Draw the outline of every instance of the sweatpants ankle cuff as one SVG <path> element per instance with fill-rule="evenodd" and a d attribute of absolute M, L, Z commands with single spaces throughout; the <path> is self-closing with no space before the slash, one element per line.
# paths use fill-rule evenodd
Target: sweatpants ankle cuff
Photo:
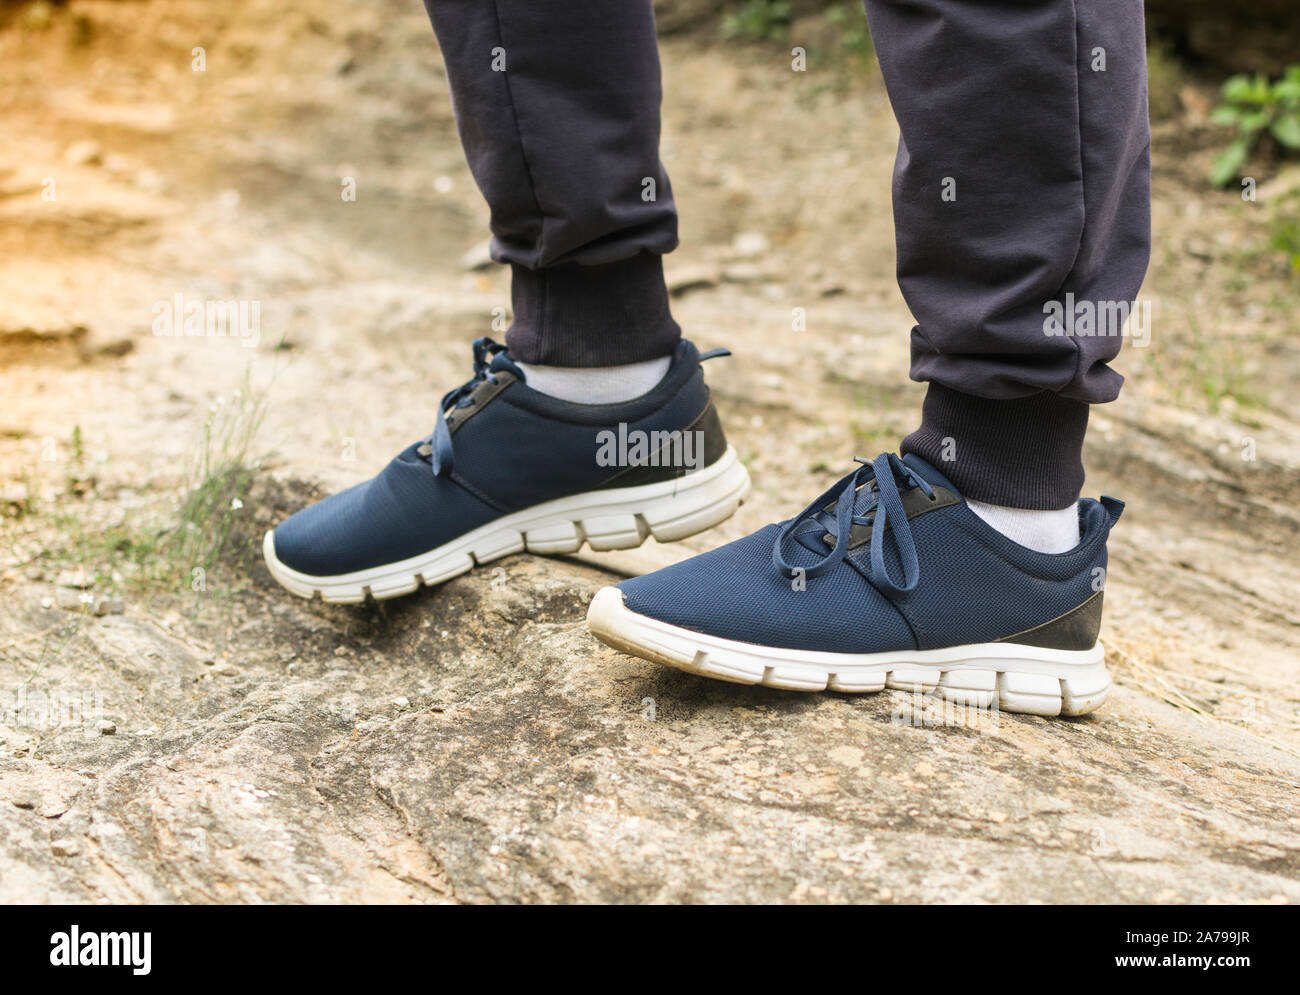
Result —
<path fill-rule="evenodd" d="M 904 439 L 899 451 L 919 455 L 946 475 L 966 498 L 1009 507 L 1044 510 L 1063 509 L 1079 498 L 1084 480 L 1082 449 L 1088 421 L 1089 404 L 1045 392 L 1014 400 L 992 400 L 962 393 L 932 381 L 923 404 L 921 427 Z"/>
<path fill-rule="evenodd" d="M 643 252 L 622 261 L 593 266 L 570 263 L 534 271 L 512 263 L 512 296 L 514 320 L 505 338 L 512 356 L 529 364 L 577 367 L 626 365 L 672 354 L 680 337 L 680 328 L 671 316 L 661 255 Z"/>

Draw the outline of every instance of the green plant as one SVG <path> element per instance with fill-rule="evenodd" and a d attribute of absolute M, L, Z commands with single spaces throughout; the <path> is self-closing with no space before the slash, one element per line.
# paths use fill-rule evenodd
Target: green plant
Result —
<path fill-rule="evenodd" d="M 220 554 L 241 510 L 257 467 L 249 456 L 251 445 L 265 414 L 265 394 L 252 390 L 248 375 L 229 400 L 221 397 L 211 408 L 190 468 L 186 493 L 179 510 L 179 523 L 166 542 L 173 563 L 188 570 L 209 568 Z"/>
<path fill-rule="evenodd" d="M 266 391 L 252 389 L 247 373 L 238 389 L 211 406 L 197 437 L 179 496 L 171 492 L 154 495 L 147 485 L 144 490 L 150 498 L 108 522 L 93 513 L 94 504 L 66 502 L 52 509 L 48 519 L 59 538 L 39 555 L 52 568 L 80 568 L 98 582 L 111 580 L 113 587 L 144 592 L 161 585 L 189 586 L 197 569 L 206 574 L 221 556 L 240 518 L 250 513 L 244 510 L 249 488 L 261 462 L 249 454 L 266 409 Z M 79 429 L 73 439 L 74 462 L 80 460 L 83 443 Z"/>
<path fill-rule="evenodd" d="M 65 485 L 69 493 L 83 496 L 93 489 L 94 482 L 86 466 L 86 455 L 82 430 L 79 424 L 74 426 L 70 443 L 71 454 L 65 471 Z"/>
<path fill-rule="evenodd" d="M 1277 205 L 1271 220 L 1270 246 L 1285 256 L 1293 274 L 1300 274 L 1300 199 L 1293 195 Z"/>
<path fill-rule="evenodd" d="M 738 38 L 750 41 L 781 41 L 787 38 L 792 19 L 792 3 L 788 0 L 744 0 L 739 6 L 725 15 L 720 26 L 725 38 Z"/>
<path fill-rule="evenodd" d="M 1300 65 L 1289 66 L 1283 77 L 1273 83 L 1260 73 L 1252 77 L 1240 75 L 1229 78 L 1222 86 L 1223 101 L 1212 113 L 1211 120 L 1218 124 L 1234 128 L 1237 135 L 1215 159 L 1211 167 L 1210 180 L 1215 187 L 1224 186 L 1234 178 L 1265 135 L 1269 135 L 1286 149 L 1300 149 Z"/>
<path fill-rule="evenodd" d="M 1229 400 L 1237 407 L 1260 407 L 1264 401 L 1255 391 L 1246 358 L 1250 352 L 1249 341 L 1244 347 L 1241 340 L 1221 330 L 1208 334 L 1197 320 L 1191 320 L 1188 327 L 1191 334 L 1190 359 L 1186 373 L 1189 384 L 1199 391 L 1209 411 L 1219 413 L 1224 407 L 1224 402 Z"/>
<path fill-rule="evenodd" d="M 120 522 L 106 526 L 87 522 L 81 514 L 57 509 L 49 519 L 57 530 L 61 540 L 58 545 L 49 547 L 41 557 L 55 566 L 81 569 L 97 583 L 110 578 L 119 570 L 123 572 L 122 585 L 129 588 L 137 588 L 164 577 L 169 569 L 160 554 L 160 530 L 149 527 L 137 518 L 125 518 Z"/>
<path fill-rule="evenodd" d="M 826 20 L 838 28 L 838 42 L 840 50 L 848 57 L 857 61 L 862 65 L 868 64 L 874 56 L 874 47 L 865 13 L 859 0 L 844 0 L 826 11 Z"/>
<path fill-rule="evenodd" d="M 1147 59 L 1148 77 L 1148 100 L 1150 117 L 1153 122 L 1167 121 L 1177 117 L 1182 107 L 1181 91 L 1184 84 L 1182 66 L 1169 42 L 1158 38 L 1152 38 L 1148 45 Z"/>

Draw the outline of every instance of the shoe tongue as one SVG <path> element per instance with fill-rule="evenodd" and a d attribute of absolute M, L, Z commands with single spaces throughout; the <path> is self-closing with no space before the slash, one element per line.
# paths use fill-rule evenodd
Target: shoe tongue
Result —
<path fill-rule="evenodd" d="M 929 484 L 944 487 L 960 497 L 960 492 L 947 477 L 932 465 L 914 453 L 910 453 L 902 457 L 902 461 L 912 469 Z"/>

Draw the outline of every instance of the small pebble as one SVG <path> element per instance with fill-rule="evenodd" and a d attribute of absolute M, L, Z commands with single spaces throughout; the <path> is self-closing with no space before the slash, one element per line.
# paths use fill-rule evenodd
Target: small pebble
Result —
<path fill-rule="evenodd" d="M 767 274 L 757 264 L 750 262 L 739 262 L 724 267 L 721 274 L 723 281 L 730 283 L 743 284 L 758 283 L 768 279 Z"/>
<path fill-rule="evenodd" d="M 95 165 L 102 163 L 103 158 L 102 151 L 97 143 L 89 140 L 83 140 L 72 143 L 64 153 L 64 158 L 67 163 L 74 166 Z"/>
<path fill-rule="evenodd" d="M 490 240 L 485 240 L 473 246 L 461 257 L 460 265 L 463 270 L 470 271 L 485 271 L 496 265 L 490 254 Z"/>
<path fill-rule="evenodd" d="M 79 612 L 93 604 L 95 596 L 88 592 L 84 592 L 69 588 L 61 588 L 56 591 L 55 602 L 60 609 Z"/>
<path fill-rule="evenodd" d="M 764 254 L 768 249 L 770 245 L 768 238 L 760 232 L 747 232 L 736 235 L 732 243 L 732 252 L 737 256 L 744 258 L 752 258 Z"/>
<path fill-rule="evenodd" d="M 94 578 L 83 570 L 63 570 L 56 576 L 55 583 L 58 587 L 77 589 L 85 589 L 93 586 Z"/>
<path fill-rule="evenodd" d="M 79 846 L 74 840 L 68 839 L 58 839 L 52 841 L 50 845 L 51 851 L 55 856 L 71 857 L 77 855 L 80 850 Z"/>

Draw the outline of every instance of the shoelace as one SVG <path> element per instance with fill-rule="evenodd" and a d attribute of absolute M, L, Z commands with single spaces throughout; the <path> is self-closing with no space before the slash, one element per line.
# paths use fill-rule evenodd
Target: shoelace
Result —
<path fill-rule="evenodd" d="M 773 564 L 786 576 L 801 576 L 811 579 L 839 564 L 846 557 L 852 525 L 871 525 L 869 576 L 874 585 L 904 594 L 917 586 L 920 569 L 915 543 L 899 490 L 898 479 L 902 479 L 907 487 L 916 486 L 931 500 L 936 499 L 932 487 L 894 453 L 884 453 L 871 461 L 855 458 L 862 466 L 835 484 L 781 530 L 773 547 Z M 806 567 L 794 568 L 786 561 L 783 550 L 786 543 L 808 518 L 816 519 L 833 499 L 835 503 L 835 544 L 830 553 Z M 890 575 L 884 559 L 884 542 L 887 532 L 892 537 L 902 563 L 904 576 L 901 585 Z M 868 515 L 855 514 L 859 487 L 872 485 L 874 491 L 866 497 Z"/>
<path fill-rule="evenodd" d="M 451 433 L 446 421 L 446 414 L 453 409 L 468 407 L 474 403 L 471 394 L 483 382 L 498 383 L 495 374 L 507 369 L 523 380 L 522 374 L 509 358 L 504 346 L 485 336 L 475 339 L 473 343 L 474 376 L 464 384 L 445 394 L 439 405 L 434 430 L 420 445 L 429 447 L 429 455 L 434 474 L 440 476 L 450 472 L 453 466 L 454 454 Z"/>

